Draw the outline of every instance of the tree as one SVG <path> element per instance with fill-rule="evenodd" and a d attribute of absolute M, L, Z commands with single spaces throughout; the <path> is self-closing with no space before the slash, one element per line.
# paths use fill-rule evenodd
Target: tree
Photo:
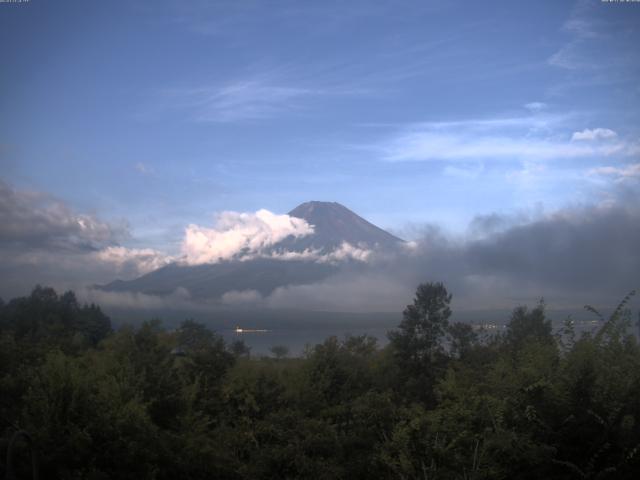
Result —
<path fill-rule="evenodd" d="M 389 332 L 389 337 L 395 360 L 406 379 L 406 387 L 411 390 L 421 399 L 427 401 L 433 400 L 432 395 L 433 384 L 437 371 L 441 369 L 444 355 L 443 341 L 448 325 L 448 320 L 451 314 L 449 306 L 452 297 L 441 282 L 435 283 L 425 283 L 418 286 L 413 304 L 407 306 L 403 313 L 403 319 L 399 326 L 399 330 Z"/>
<path fill-rule="evenodd" d="M 541 300 L 537 306 L 529 311 L 526 306 L 517 307 L 513 312 L 510 320 L 507 326 L 506 339 L 508 343 L 515 349 L 519 349 L 527 342 L 532 340 L 542 343 L 552 343 L 554 339 L 552 333 L 552 328 L 551 321 L 546 318 L 544 302 Z"/>
<path fill-rule="evenodd" d="M 232 354 L 236 357 L 250 357 L 251 348 L 242 340 L 237 339 L 232 341 L 229 348 Z"/>
<path fill-rule="evenodd" d="M 399 356 L 417 365 L 433 360 L 434 355 L 442 349 L 441 341 L 445 335 L 451 313 L 449 306 L 452 297 L 442 283 L 425 283 L 418 286 L 413 304 L 407 306 L 403 313 L 403 319 L 399 326 L 399 331 L 393 331 L 388 334 L 392 344 L 396 349 Z"/>
<path fill-rule="evenodd" d="M 220 391 L 225 373 L 232 367 L 236 360 L 235 356 L 228 350 L 223 337 L 208 329 L 204 324 L 191 320 L 184 320 L 176 332 L 178 345 L 185 353 L 184 360 L 181 364 L 181 369 L 190 383 L 198 384 L 194 393 L 195 405 L 208 415 L 216 415 L 221 408 Z"/>
<path fill-rule="evenodd" d="M 452 354 L 460 358 L 466 355 L 474 344 L 477 342 L 477 334 L 473 331 L 473 327 L 471 325 L 459 322 L 456 322 L 449 326 L 448 331 L 451 341 L 450 349 Z"/>
<path fill-rule="evenodd" d="M 270 348 L 270 352 L 278 359 L 282 359 L 288 356 L 289 352 L 289 348 L 285 346 L 281 345 L 277 345 Z"/>

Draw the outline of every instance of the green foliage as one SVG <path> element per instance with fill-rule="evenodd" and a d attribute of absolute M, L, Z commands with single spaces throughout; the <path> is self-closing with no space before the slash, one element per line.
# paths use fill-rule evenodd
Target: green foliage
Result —
<path fill-rule="evenodd" d="M 87 347 L 94 347 L 111 332 L 111 326 L 109 318 L 95 305 L 79 305 L 74 293 L 69 291 L 60 296 L 51 288 L 36 286 L 29 297 L 17 298 L 0 307 L 0 333 L 9 331 L 15 339 L 31 350 L 38 347 L 45 348 L 54 345 L 68 352 L 76 352 Z"/>
<path fill-rule="evenodd" d="M 528 310 L 526 306 L 517 307 L 513 312 L 510 321 L 507 326 L 506 339 L 513 349 L 517 350 L 530 341 L 549 343 L 554 342 L 552 331 L 551 321 L 546 318 L 544 302 L 541 300 L 537 306 L 532 310 Z"/>
<path fill-rule="evenodd" d="M 445 352 L 443 340 L 448 329 L 448 320 L 451 314 L 450 304 L 452 296 L 446 289 L 442 283 L 425 283 L 418 286 L 413 304 L 408 305 L 403 313 L 403 319 L 399 326 L 398 330 L 389 332 L 388 336 L 393 354 L 401 375 L 399 379 L 411 398 L 419 400 L 431 405 L 435 404 L 435 398 L 433 394 L 433 387 L 444 369 Z"/>
<path fill-rule="evenodd" d="M 471 325 L 459 322 L 449 325 L 448 332 L 450 338 L 451 344 L 450 350 L 453 355 L 461 358 L 467 355 L 478 341 L 478 336 L 474 331 Z"/>
<path fill-rule="evenodd" d="M 58 297 L 54 290 L 38 287 L 31 296 L 0 305 L 0 447 L 4 451 L 15 430 L 29 431 L 40 456 L 41 478 L 84 479 L 210 479 L 368 479 L 372 478 L 435 479 L 636 478 L 640 468 L 640 346 L 631 331 L 630 294 L 608 319 L 598 313 L 601 323 L 594 333 L 577 336 L 569 320 L 555 337 L 542 303 L 530 310 L 521 306 L 513 312 L 504 335 L 480 341 L 468 324 L 449 324 L 451 296 L 441 284 L 421 284 L 398 329 L 390 334 L 390 344 L 382 349 L 371 336 L 332 337 L 308 349 L 304 357 L 286 357 L 284 350 L 274 350 L 275 358 L 251 356 L 241 341 L 227 345 L 222 337 L 190 319 L 174 331 L 165 330 L 157 319 L 113 332 L 97 307 L 80 306 L 71 292 Z M 15 456 L 17 472 L 28 476 L 28 457 L 25 448 Z M 5 471 L 4 456 L 0 455 L 0 475 Z"/>
<path fill-rule="evenodd" d="M 274 357 L 278 359 L 282 359 L 288 356 L 289 354 L 289 348 L 283 345 L 277 345 L 270 348 L 270 352 L 274 355 Z"/>
<path fill-rule="evenodd" d="M 452 297 L 441 283 L 426 283 L 420 285 L 417 289 L 413 304 L 407 306 L 403 313 L 403 319 L 399 326 L 399 331 L 390 332 L 389 337 L 397 352 L 398 358 L 412 368 L 421 368 L 425 363 L 429 364 L 442 349 L 442 339 L 446 332 L 451 311 L 449 305 Z"/>

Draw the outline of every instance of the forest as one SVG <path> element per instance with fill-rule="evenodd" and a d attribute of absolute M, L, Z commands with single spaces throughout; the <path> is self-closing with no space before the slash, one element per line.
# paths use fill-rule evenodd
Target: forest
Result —
<path fill-rule="evenodd" d="M 202 324 L 186 319 L 177 329 L 166 329 L 158 319 L 116 329 L 97 305 L 81 305 L 71 291 L 60 295 L 50 288 L 36 287 L 29 296 L 0 303 L 0 472 L 8 478 L 75 479 L 521 479 L 635 479 L 640 471 L 640 351 L 630 302 L 635 292 L 626 296 L 610 316 L 588 306 L 598 323 L 591 332 L 577 334 L 570 317 L 555 330 L 542 303 L 515 308 L 504 331 L 493 335 L 450 321 L 452 296 L 441 282 L 418 285 L 413 303 L 404 309 L 402 323 L 388 333 L 389 342 L 383 347 L 371 336 L 331 337 L 306 349 L 302 356 L 288 358 L 286 348 L 274 348 L 272 356 L 254 356 L 242 341 L 228 342 Z"/>

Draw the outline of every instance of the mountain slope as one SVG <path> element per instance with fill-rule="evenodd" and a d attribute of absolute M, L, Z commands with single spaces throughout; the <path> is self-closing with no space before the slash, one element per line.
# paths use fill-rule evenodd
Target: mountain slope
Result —
<path fill-rule="evenodd" d="M 311 284 L 322 280 L 339 271 L 342 265 L 310 260 L 286 260 L 274 258 L 256 258 L 248 260 L 235 260 L 209 264 L 195 265 L 171 264 L 130 281 L 118 280 L 97 288 L 108 291 L 125 292 L 134 292 L 157 295 L 167 295 L 179 288 L 184 288 L 196 299 L 219 298 L 226 292 L 232 291 L 255 290 L 267 296 L 280 286 Z M 375 249 L 388 249 L 396 247 L 404 241 L 377 227 L 337 202 L 305 202 L 289 212 L 290 216 L 301 218 L 314 227 L 314 234 L 297 238 L 290 237 L 272 247 L 271 253 L 302 252 L 308 249 L 326 254 L 336 250 L 345 242 L 360 248 Z"/>
<path fill-rule="evenodd" d="M 369 248 L 391 248 L 403 243 L 403 241 L 369 222 L 337 202 L 329 202 L 312 201 L 303 203 L 289 212 L 290 216 L 303 219 L 314 227 L 314 233 L 308 236 L 282 242 L 277 246 L 297 251 L 308 248 L 319 249 L 326 252 L 337 247 L 346 242 L 354 246 L 365 246 Z"/>
<path fill-rule="evenodd" d="M 234 291 L 254 290 L 264 295 L 268 295 L 281 286 L 313 283 L 321 280 L 336 272 L 337 268 L 331 264 L 300 261 L 286 261 L 261 258 L 247 261 L 220 262 L 215 264 L 189 265 L 171 264 L 130 281 L 115 281 L 99 288 L 109 291 L 144 293 L 154 295 L 169 295 L 179 288 L 187 289 L 193 299 L 220 298 L 225 292 Z"/>

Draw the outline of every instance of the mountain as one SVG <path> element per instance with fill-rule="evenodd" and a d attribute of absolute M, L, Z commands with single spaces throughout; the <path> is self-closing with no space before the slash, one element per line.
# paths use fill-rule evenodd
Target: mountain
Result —
<path fill-rule="evenodd" d="M 186 289 L 193 299 L 219 299 L 225 292 L 236 291 L 254 290 L 265 296 L 280 286 L 308 284 L 324 279 L 338 270 L 335 265 L 305 261 L 282 260 L 263 258 L 244 261 L 227 261 L 214 264 L 191 265 L 171 264 L 130 281 L 118 280 L 98 288 L 103 290 L 121 292 L 135 292 L 153 295 L 168 295 L 180 288 Z"/>
<path fill-rule="evenodd" d="M 254 258 L 250 260 L 230 260 L 213 264 L 189 265 L 174 263 L 130 281 L 118 280 L 96 288 L 107 291 L 134 292 L 157 295 L 168 295 L 180 288 L 187 289 L 193 299 L 219 298 L 226 292 L 232 291 L 255 290 L 266 296 L 279 287 L 315 283 L 339 271 L 348 260 L 341 264 L 300 259 Z M 289 237 L 273 246 L 270 252 L 303 252 L 308 249 L 326 254 L 336 250 L 346 243 L 361 249 L 391 249 L 405 242 L 378 227 L 338 203 L 311 201 L 300 205 L 289 212 L 289 216 L 301 218 L 314 227 L 314 233 L 300 238 Z"/>
<path fill-rule="evenodd" d="M 369 248 L 392 248 L 405 241 L 394 236 L 382 229 L 374 225 L 337 202 L 329 202 L 311 201 L 303 203 L 289 212 L 290 216 L 303 219 L 314 227 L 314 233 L 308 236 L 285 241 L 279 244 L 297 251 L 308 248 L 319 249 L 326 252 L 338 247 L 345 242 L 355 246 L 365 246 Z"/>

